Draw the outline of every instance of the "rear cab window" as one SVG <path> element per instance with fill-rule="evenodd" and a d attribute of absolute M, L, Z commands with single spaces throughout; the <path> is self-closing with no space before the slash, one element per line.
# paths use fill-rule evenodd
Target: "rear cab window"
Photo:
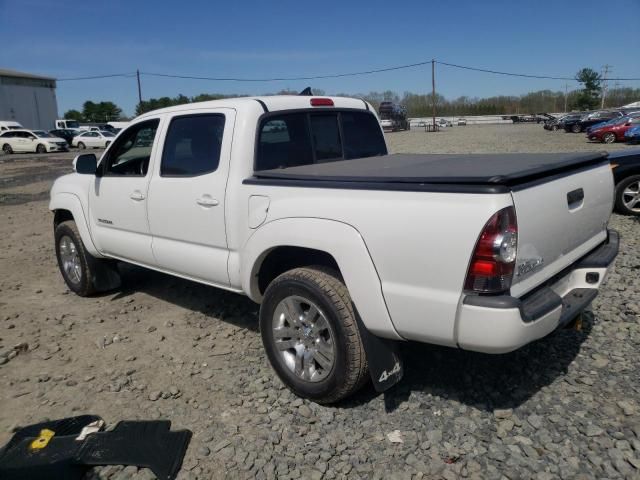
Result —
<path fill-rule="evenodd" d="M 259 126 L 254 170 L 258 171 L 367 157 L 383 155 L 388 153 L 377 118 L 370 112 L 350 110 L 315 111 L 272 113 L 263 118 Z"/>

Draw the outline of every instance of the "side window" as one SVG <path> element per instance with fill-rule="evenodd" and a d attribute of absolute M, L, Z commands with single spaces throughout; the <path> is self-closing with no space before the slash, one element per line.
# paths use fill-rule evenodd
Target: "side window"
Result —
<path fill-rule="evenodd" d="M 182 116 L 173 118 L 169 126 L 165 142 L 160 169 L 160 176 L 178 176 L 191 177 L 213 172 L 218 168 L 220 157 L 225 121 L 225 116 L 221 114 L 202 114 L 200 115 Z"/>
<path fill-rule="evenodd" d="M 150 160 L 152 147 L 159 123 L 159 119 L 154 119 L 137 124 L 127 129 L 114 144 L 110 149 L 104 165 L 104 175 L 146 176 Z"/>

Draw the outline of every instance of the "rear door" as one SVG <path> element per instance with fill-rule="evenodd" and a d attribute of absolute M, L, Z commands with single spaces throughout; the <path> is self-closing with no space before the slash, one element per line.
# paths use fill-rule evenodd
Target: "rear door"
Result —
<path fill-rule="evenodd" d="M 201 110 L 181 112 L 168 118 L 161 160 L 154 170 L 149 190 L 149 223 L 153 241 L 153 252 L 161 268 L 205 282 L 220 285 L 229 285 L 227 262 L 229 254 L 225 226 L 225 193 L 230 161 L 232 135 L 236 112 L 231 109 L 212 109 L 203 114 Z"/>
<path fill-rule="evenodd" d="M 584 169 L 541 184 L 532 185 L 513 191 L 512 195 L 516 211 L 518 230 L 518 252 L 511 294 L 518 297 L 558 273 L 605 240 L 607 223 L 612 210 L 613 194 L 613 179 L 608 162 L 604 162 L 601 166 Z"/>

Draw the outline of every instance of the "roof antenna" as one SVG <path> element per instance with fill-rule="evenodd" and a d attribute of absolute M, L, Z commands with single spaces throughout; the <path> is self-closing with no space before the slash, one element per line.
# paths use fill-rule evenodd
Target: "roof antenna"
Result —
<path fill-rule="evenodd" d="M 313 93 L 311 87 L 307 87 L 297 95 L 301 96 L 313 96 Z"/>

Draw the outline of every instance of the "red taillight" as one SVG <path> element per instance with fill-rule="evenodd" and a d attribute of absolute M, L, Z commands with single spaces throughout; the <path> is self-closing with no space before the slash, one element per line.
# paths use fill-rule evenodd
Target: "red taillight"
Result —
<path fill-rule="evenodd" d="M 517 249 L 517 225 L 514 207 L 507 207 L 494 214 L 485 225 L 477 241 L 471 261 L 465 282 L 465 290 L 484 293 L 499 293 L 510 289 L 515 264 Z"/>
<path fill-rule="evenodd" d="M 328 98 L 311 98 L 310 101 L 311 106 L 334 106 L 334 103 L 332 99 Z"/>

